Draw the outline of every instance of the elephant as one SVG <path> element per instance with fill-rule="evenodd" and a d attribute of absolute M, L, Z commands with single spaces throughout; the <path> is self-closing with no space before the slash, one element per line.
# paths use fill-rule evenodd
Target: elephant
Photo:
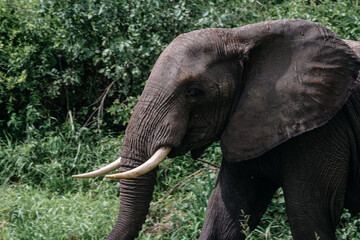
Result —
<path fill-rule="evenodd" d="M 321 24 L 299 19 L 262 22 L 235 28 L 216 28 L 202 29 L 179 35 L 166 48 L 155 63 L 126 129 L 123 141 L 121 158 L 109 165 L 94 172 L 77 175 L 73 177 L 92 177 L 107 173 L 119 168 L 121 172 L 105 176 L 109 178 L 120 179 L 120 210 L 114 227 L 107 239 L 133 239 L 137 237 L 148 211 L 160 162 L 167 156 L 171 158 L 190 152 L 193 159 L 198 158 L 209 145 L 219 140 L 223 156 L 219 174 L 208 204 L 200 239 L 245 239 L 240 221 L 247 215 L 250 229 L 255 229 L 276 190 L 282 187 L 284 195 L 289 224 L 294 239 L 335 239 L 335 231 L 344 207 L 355 213 L 360 212 L 360 82 L 359 74 L 360 66 L 360 44 L 353 41 L 344 41 Z"/>

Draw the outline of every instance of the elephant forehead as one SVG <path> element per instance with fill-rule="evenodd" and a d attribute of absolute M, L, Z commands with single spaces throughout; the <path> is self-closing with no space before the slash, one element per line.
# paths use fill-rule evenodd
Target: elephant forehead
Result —
<path fill-rule="evenodd" d="M 189 79 L 193 80 L 213 66 L 213 64 L 226 60 L 226 56 L 224 56 L 224 50 L 229 49 L 231 44 L 228 40 L 231 34 L 231 29 L 221 29 L 212 28 L 206 29 L 198 30 L 180 35 L 169 44 L 160 56 L 154 66 L 148 82 L 159 82 L 162 84 L 173 84 L 182 83 Z"/>
<path fill-rule="evenodd" d="M 154 66 L 147 82 L 165 84 L 166 87 L 169 84 L 178 84 L 188 80 L 193 80 L 197 78 L 206 71 L 207 67 L 212 62 L 211 57 L 201 54 L 194 53 L 192 54 L 185 53 L 185 50 L 179 51 L 175 54 L 170 54 L 162 55 L 158 60 Z"/>
<path fill-rule="evenodd" d="M 163 59 L 155 65 L 153 69 L 149 78 L 148 82 L 160 82 L 164 84 L 167 82 L 174 83 L 180 83 L 189 79 L 193 79 L 203 73 L 206 68 L 206 66 L 203 62 L 194 60 L 195 59 L 175 58 L 169 57 Z"/>

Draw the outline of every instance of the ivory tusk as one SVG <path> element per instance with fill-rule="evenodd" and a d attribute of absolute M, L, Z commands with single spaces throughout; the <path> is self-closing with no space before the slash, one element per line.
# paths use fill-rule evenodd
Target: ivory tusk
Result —
<path fill-rule="evenodd" d="M 166 157 L 171 150 L 171 147 L 165 146 L 167 147 L 162 147 L 157 150 L 153 155 L 151 158 L 141 165 L 131 170 L 121 173 L 110 175 L 106 175 L 106 178 L 117 179 L 125 179 L 134 178 L 138 176 L 142 175 L 150 171 L 160 164 Z"/>
<path fill-rule="evenodd" d="M 116 160 L 108 165 L 101 168 L 97 170 L 95 170 L 91 172 L 77 175 L 74 175 L 71 177 L 76 178 L 90 178 L 95 177 L 106 174 L 119 168 L 120 168 L 120 163 L 121 157 Z"/>

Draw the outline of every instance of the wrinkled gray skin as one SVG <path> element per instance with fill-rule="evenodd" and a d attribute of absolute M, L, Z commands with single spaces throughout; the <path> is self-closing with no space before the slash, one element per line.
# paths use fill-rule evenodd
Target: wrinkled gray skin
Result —
<path fill-rule="evenodd" d="M 249 225 L 252 230 L 258 223 L 274 193 L 279 187 L 283 187 L 288 217 L 294 239 L 315 239 L 316 235 L 323 239 L 335 239 L 334 231 L 344 206 L 357 213 L 360 209 L 359 185 L 360 87 L 356 79 L 359 69 L 359 60 L 349 47 L 332 33 L 320 25 L 300 20 L 281 20 L 231 29 L 207 29 L 180 35 L 165 50 L 157 60 L 125 133 L 122 151 L 122 171 L 132 169 L 144 162 L 161 146 L 173 146 L 170 158 L 191 151 L 193 157 L 197 158 L 209 144 L 220 139 L 224 156 L 217 183 L 209 201 L 205 220 L 200 239 L 244 239 L 239 221 L 246 215 L 250 215 Z M 117 222 L 107 239 L 133 239 L 137 237 L 146 216 L 152 196 L 156 175 L 156 169 L 144 175 L 130 180 L 120 180 L 120 208 Z M 356 42 L 348 42 L 357 52 Z"/>

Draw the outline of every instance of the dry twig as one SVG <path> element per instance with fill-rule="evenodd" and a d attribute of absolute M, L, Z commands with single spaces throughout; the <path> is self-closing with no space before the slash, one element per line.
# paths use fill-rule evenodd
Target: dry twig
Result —
<path fill-rule="evenodd" d="M 83 126 L 84 127 L 86 127 L 97 121 L 98 123 L 98 130 L 100 130 L 100 121 L 103 117 L 104 103 L 107 96 L 112 86 L 115 82 L 116 81 L 112 81 L 105 89 L 101 95 L 95 102 L 88 106 L 88 107 L 98 103 L 99 102 L 100 102 L 99 106 L 92 112 L 90 116 L 87 120 Z M 97 120 L 90 121 L 95 114 L 97 111 Z"/>
<path fill-rule="evenodd" d="M 198 158 L 195 160 L 202 162 L 211 166 L 215 168 L 220 169 L 220 166 L 207 161 L 199 158 Z M 187 154 L 184 155 L 188 157 L 191 158 L 191 155 Z"/>

